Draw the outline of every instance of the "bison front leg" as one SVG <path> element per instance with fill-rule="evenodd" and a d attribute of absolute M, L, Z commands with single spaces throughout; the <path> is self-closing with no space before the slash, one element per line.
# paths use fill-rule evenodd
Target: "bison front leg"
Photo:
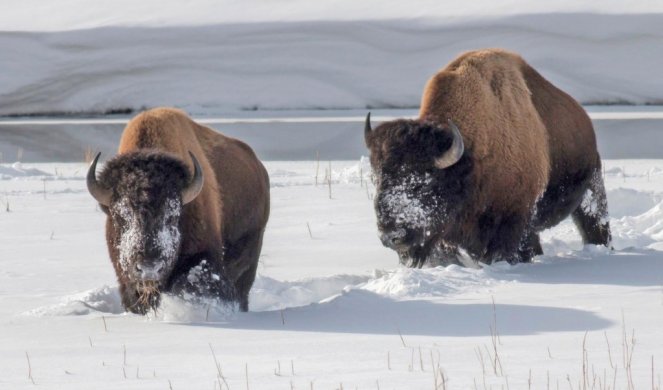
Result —
<path fill-rule="evenodd" d="M 606 195 L 603 180 L 600 173 L 600 169 L 597 169 L 592 176 L 589 186 L 584 195 L 580 204 L 572 213 L 572 217 L 581 235 L 584 244 L 589 244 L 610 246 L 611 237 L 608 214 L 608 209 Z"/>
<path fill-rule="evenodd" d="M 540 239 L 539 234 L 531 231 L 528 231 L 524 236 L 521 242 L 520 246 L 518 250 L 518 262 L 530 262 L 534 256 L 544 254 L 540 243 Z"/>
<path fill-rule="evenodd" d="M 170 284 L 169 292 L 186 300 L 186 301 L 199 302 L 209 299 L 218 299 L 219 303 L 230 304 L 234 304 L 238 303 L 237 294 L 233 284 L 229 279 L 226 272 L 220 262 L 207 260 L 211 257 L 201 254 L 191 258 L 187 261 L 192 265 L 174 280 Z"/>

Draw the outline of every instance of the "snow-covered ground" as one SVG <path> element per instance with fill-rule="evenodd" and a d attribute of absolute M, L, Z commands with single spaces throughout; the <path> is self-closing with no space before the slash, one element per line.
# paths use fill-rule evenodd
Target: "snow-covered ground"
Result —
<path fill-rule="evenodd" d="M 271 177 L 272 212 L 248 313 L 229 313 L 188 306 L 169 299 L 158 313 L 147 318 L 122 312 L 103 236 L 104 217 L 85 190 L 84 164 L 1 164 L 0 173 L 0 388 L 133 389 L 434 389 L 547 388 L 628 389 L 631 380 L 636 388 L 660 388 L 663 360 L 663 222 L 663 160 L 605 160 L 605 170 L 615 250 L 583 246 L 570 220 L 543 234 L 544 255 L 531 264 L 512 266 L 502 264 L 476 269 L 451 267 L 415 270 L 398 267 L 396 254 L 382 247 L 377 238 L 366 161 L 331 161 L 332 186 L 315 185 L 316 162 L 266 162 Z M 317 181 L 322 182 L 330 163 L 321 162 Z"/>
<path fill-rule="evenodd" d="M 335 161 L 363 153 L 360 122 L 369 108 L 379 118 L 415 115 L 425 80 L 460 52 L 483 47 L 501 47 L 519 52 L 547 78 L 583 103 L 663 103 L 663 2 L 650 0 L 537 2 L 526 0 L 455 2 L 448 0 L 319 0 L 118 0 L 114 2 L 7 0 L 0 13 L 0 115 L 77 114 L 78 118 L 39 123 L 0 121 L 0 389 L 452 389 L 661 389 L 663 342 L 663 146 L 661 108 L 590 108 L 603 156 L 615 250 L 583 246 L 570 220 L 541 235 L 545 254 L 526 265 L 497 264 L 479 269 L 451 267 L 414 270 L 399 267 L 396 253 L 382 247 L 377 237 L 367 161 Z M 195 307 L 167 298 L 157 313 L 144 317 L 123 313 L 104 240 L 104 217 L 85 189 L 83 163 L 28 163 L 24 161 L 81 161 L 87 148 L 113 154 L 125 116 L 112 123 L 81 123 L 81 115 L 135 110 L 160 105 L 176 106 L 211 121 L 215 128 L 249 141 L 265 159 L 313 159 L 317 150 L 323 161 L 268 162 L 273 207 L 248 313 L 234 313 L 211 307 Z M 322 184 L 326 169 L 332 171 L 332 187 Z M 622 157 L 658 160 L 615 160 Z"/>
<path fill-rule="evenodd" d="M 659 76 L 663 53 L 663 5 L 656 1 L 578 1 L 536 2 L 524 0 L 459 2 L 426 0 L 412 1 L 314 1 L 294 0 L 272 1 L 152 0 L 103 3 L 78 0 L 51 1 L 14 1 L 0 13 L 0 115 L 52 113 L 100 113 L 172 104 L 197 115 L 230 111 L 267 110 L 417 107 L 425 80 L 462 51 L 487 47 L 500 47 L 519 52 L 548 79 L 584 103 L 663 103 L 663 79 Z"/>

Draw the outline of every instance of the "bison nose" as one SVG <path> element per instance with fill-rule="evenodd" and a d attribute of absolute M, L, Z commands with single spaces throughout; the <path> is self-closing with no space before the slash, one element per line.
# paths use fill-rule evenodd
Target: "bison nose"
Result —
<path fill-rule="evenodd" d="M 135 268 L 136 273 L 140 279 L 145 280 L 159 280 L 165 264 L 163 261 L 159 261 L 152 263 L 136 263 Z"/>
<path fill-rule="evenodd" d="M 379 236 L 384 246 L 391 248 L 396 248 L 403 244 L 406 234 L 405 229 L 399 229 L 387 233 L 383 233 Z"/>

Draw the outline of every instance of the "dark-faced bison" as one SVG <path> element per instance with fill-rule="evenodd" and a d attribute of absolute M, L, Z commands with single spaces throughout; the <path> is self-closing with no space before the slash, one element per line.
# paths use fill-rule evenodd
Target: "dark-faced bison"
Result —
<path fill-rule="evenodd" d="M 376 186 L 375 206 L 382 243 L 398 252 L 401 263 L 414 267 L 429 265 L 464 264 L 467 257 L 485 263 L 505 260 L 513 263 L 530 261 L 532 257 L 542 253 L 538 233 L 557 224 L 571 214 L 586 244 L 609 245 L 610 237 L 606 198 L 601 172 L 601 163 L 591 122 L 584 110 L 574 99 L 548 82 L 518 55 L 503 50 L 489 49 L 465 53 L 453 61 L 429 80 L 424 91 L 418 120 L 392 120 L 371 130 L 369 113 L 365 127 L 365 141 L 368 148 Z"/>
<path fill-rule="evenodd" d="M 248 295 L 255 277 L 263 236 L 269 213 L 269 181 L 266 171 L 251 149 L 241 141 L 220 134 L 191 120 L 180 110 L 160 108 L 142 113 L 130 121 L 122 135 L 117 156 L 107 162 L 98 179 L 95 173 L 98 155 L 90 166 L 87 177 L 87 187 L 107 215 L 106 236 L 109 254 L 117 275 L 123 305 L 127 311 L 143 314 L 158 307 L 161 291 L 184 297 L 208 297 L 239 304 L 240 310 L 248 310 Z"/>

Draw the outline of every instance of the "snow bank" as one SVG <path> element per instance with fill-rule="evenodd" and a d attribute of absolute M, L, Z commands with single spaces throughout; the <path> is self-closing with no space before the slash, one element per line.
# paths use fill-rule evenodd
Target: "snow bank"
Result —
<path fill-rule="evenodd" d="M 194 114 L 226 113 L 240 110 L 364 108 L 371 107 L 417 107 L 425 80 L 461 52 L 482 47 L 501 47 L 519 52 L 549 80 L 584 103 L 663 103 L 663 82 L 657 73 L 663 54 L 663 14 L 633 14 L 633 10 L 647 8 L 644 1 L 633 7 L 605 5 L 621 14 L 589 13 L 579 12 L 602 12 L 588 2 L 577 6 L 525 6 L 522 0 L 505 7 L 482 2 L 490 17 L 476 17 L 469 9 L 452 18 L 447 11 L 456 7 L 415 8 L 408 3 L 407 8 L 425 10 L 402 14 L 404 3 L 388 12 L 389 7 L 358 5 L 365 13 L 328 12 L 330 4 L 315 2 L 315 12 L 284 22 L 278 16 L 298 9 L 298 1 L 291 7 L 270 7 L 265 1 L 255 19 L 210 16 L 192 24 L 194 17 L 189 11 L 162 19 L 148 13 L 136 12 L 137 19 L 109 16 L 90 17 L 86 12 L 63 12 L 65 21 L 80 20 L 66 27 L 87 29 L 55 32 L 0 32 L 0 70 L 1 115 L 15 114 L 105 112 L 163 105 L 178 106 Z M 60 30 L 66 23 L 61 21 L 51 25 L 44 19 L 31 19 L 15 17 L 14 29 L 40 30 L 41 20 L 45 29 Z M 206 8 L 194 11 L 194 15 L 232 15 L 232 5 L 229 12 L 215 13 Z M 126 9 L 113 5 L 114 12 L 131 15 Z M 41 6 L 35 12 L 53 12 L 50 7 Z M 528 12 L 559 12 L 546 14 L 520 14 Z M 15 6 L 14 12 L 25 12 L 26 8 Z"/>
<path fill-rule="evenodd" d="M 6 165 L 4 164 L 0 165 L 0 180 L 13 179 L 11 178 L 22 177 L 38 176 L 41 177 L 48 177 L 52 176 L 52 175 L 41 170 L 34 168 L 24 168 L 20 162 L 17 162 L 10 165 Z"/>
<path fill-rule="evenodd" d="M 96 313 L 119 314 L 126 312 L 122 305 L 118 287 L 111 287 L 105 284 L 104 286 L 80 293 L 69 296 L 63 298 L 61 302 L 55 305 L 46 306 L 38 308 L 25 312 L 24 315 L 37 316 L 57 316 L 86 315 Z"/>
<path fill-rule="evenodd" d="M 368 277 L 353 275 L 336 275 L 334 276 L 319 278 L 309 278 L 301 280 L 288 282 L 280 281 L 264 276 L 258 276 L 254 284 L 250 293 L 250 305 L 252 311 L 261 311 L 278 310 L 290 307 L 304 306 L 312 303 L 316 303 L 335 295 L 346 289 L 368 280 Z"/>
<path fill-rule="evenodd" d="M 401 268 L 394 270 L 377 273 L 376 277 L 362 285 L 359 288 L 381 295 L 393 298 L 434 297 L 445 296 L 469 290 L 481 291 L 493 284 L 494 280 L 479 269 L 464 268 L 454 265 L 439 267 L 424 269 Z"/>
<path fill-rule="evenodd" d="M 54 31 L 86 29 L 101 26 L 190 26 L 229 23 L 247 23 L 279 21 L 362 20 L 448 18 L 458 17 L 553 13 L 591 13 L 630 14 L 663 12 L 663 4 L 645 0 L 628 1 L 628 4 L 615 0 L 599 2 L 586 0 L 580 1 L 533 2 L 526 0 L 511 0 L 498 2 L 480 1 L 460 3 L 447 0 L 413 0 L 407 3 L 393 0 L 366 0 L 359 2 L 348 0 L 324 1 L 288 0 L 275 3 L 271 1 L 260 0 L 256 1 L 202 0 L 190 1 L 183 7 L 181 2 L 173 0 L 119 0 L 112 3 L 91 3 L 85 0 L 60 0 L 57 5 L 37 0 L 23 0 L 5 8 L 0 16 L 0 25 L 8 31 Z"/>

